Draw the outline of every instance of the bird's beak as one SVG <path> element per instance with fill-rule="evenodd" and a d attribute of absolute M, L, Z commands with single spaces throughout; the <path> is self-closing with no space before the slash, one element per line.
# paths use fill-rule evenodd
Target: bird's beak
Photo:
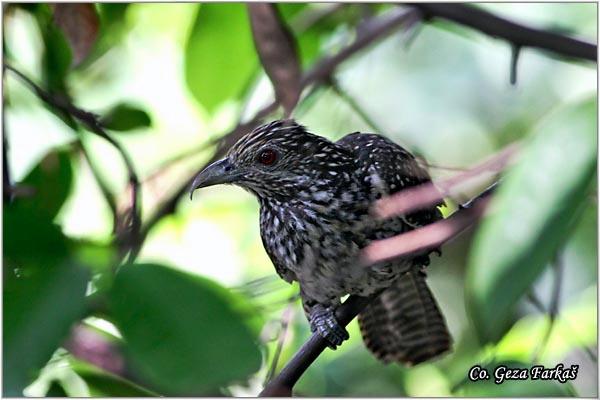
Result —
<path fill-rule="evenodd" d="M 228 158 L 224 158 L 209 165 L 200 172 L 194 179 L 190 189 L 190 199 L 192 199 L 193 192 L 197 189 L 218 184 L 229 183 L 233 182 L 237 178 L 237 174 L 233 172 L 232 165 Z"/>

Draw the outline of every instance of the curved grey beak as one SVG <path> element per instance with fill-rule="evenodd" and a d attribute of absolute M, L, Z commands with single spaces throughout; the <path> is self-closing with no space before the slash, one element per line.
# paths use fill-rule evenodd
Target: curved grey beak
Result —
<path fill-rule="evenodd" d="M 202 170 L 194 179 L 190 188 L 190 199 L 192 199 L 193 193 L 196 189 L 213 185 L 233 182 L 238 174 L 233 172 L 233 167 L 227 157 L 211 164 Z"/>

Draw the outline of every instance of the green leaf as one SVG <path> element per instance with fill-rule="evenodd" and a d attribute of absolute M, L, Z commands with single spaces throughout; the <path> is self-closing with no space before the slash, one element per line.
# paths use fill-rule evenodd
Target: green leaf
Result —
<path fill-rule="evenodd" d="M 159 265 L 149 264 L 127 265 L 119 272 L 109 296 L 111 314 L 127 345 L 125 349 L 138 373 L 154 385 L 161 393 L 173 395 L 193 395 L 217 393 L 219 387 L 236 381 L 245 380 L 261 366 L 261 356 L 255 335 L 244 321 L 243 303 L 214 282 Z"/>
<path fill-rule="evenodd" d="M 3 322 L 4 326 L 3 345 L 4 350 L 3 367 L 4 396 L 21 396 L 23 390 L 36 376 L 67 335 L 72 324 L 84 315 L 85 307 L 84 299 L 89 277 L 88 271 L 68 260 L 68 249 L 65 238 L 57 227 L 53 226 L 41 216 L 30 213 L 16 207 L 5 208 L 3 213 L 4 265 L 4 284 L 3 293 L 4 309 Z"/>
<path fill-rule="evenodd" d="M 567 107 L 551 115 L 536 128 L 532 138 L 523 150 L 517 165 L 509 171 L 490 206 L 492 212 L 484 220 L 476 235 L 468 264 L 466 290 L 468 308 L 481 337 L 486 341 L 497 341 L 505 330 L 514 305 L 527 290 L 552 259 L 571 231 L 584 202 L 596 168 L 596 100 L 587 100 Z"/>
<path fill-rule="evenodd" d="M 185 75 L 187 84 L 192 94 L 207 111 L 212 112 L 225 101 L 230 99 L 235 100 L 239 99 L 258 65 L 258 60 L 255 52 L 245 5 L 241 3 L 201 4 L 190 35 L 186 44 L 185 61 Z"/>
<path fill-rule="evenodd" d="M 45 396 L 46 397 L 68 397 L 68 395 L 64 389 L 59 381 L 55 380 L 50 384 L 50 386 Z"/>
<path fill-rule="evenodd" d="M 130 4 L 126 3 L 96 3 L 96 5 L 101 22 L 102 26 L 110 26 L 113 24 L 119 24 L 123 23 L 125 15 Z"/>
<path fill-rule="evenodd" d="M 57 215 L 68 197 L 71 191 L 73 184 L 73 169 L 70 152 L 69 148 L 63 148 L 56 150 L 51 150 L 27 175 L 18 185 L 24 188 L 25 195 L 14 200 L 17 206 L 38 214 L 42 214 L 46 217 L 51 220 Z"/>
<path fill-rule="evenodd" d="M 89 272 L 70 259 L 68 239 L 64 236 L 58 226 L 52 224 L 50 217 L 44 209 L 23 207 L 14 203 L 3 208 L 3 268 L 4 334 L 3 338 L 4 352 L 4 395 L 20 396 L 24 387 L 30 383 L 60 345 L 68 333 L 71 325 L 83 315 L 85 308 L 84 297 L 89 277 Z"/>
<path fill-rule="evenodd" d="M 58 263 L 64 258 L 68 250 L 67 242 L 59 227 L 51 223 L 45 215 L 15 205 L 5 206 L 3 212 L 3 247 L 5 278 L 12 279 L 12 272 L 7 276 L 7 267 L 12 264 L 14 268 L 19 268 L 25 272 L 32 268 L 37 268 L 41 265 Z"/>
<path fill-rule="evenodd" d="M 44 50 L 42 56 L 42 78 L 44 83 L 44 87 L 51 92 L 61 93 L 66 94 L 66 76 L 70 69 L 72 62 L 72 54 L 71 49 L 62 31 L 56 26 L 52 20 L 52 12 L 47 4 L 43 4 L 36 8 L 36 15 L 44 43 Z"/>
<path fill-rule="evenodd" d="M 60 4 L 53 4 L 53 19 L 54 23 L 64 34 L 70 46 L 73 61 L 75 65 L 79 64 L 87 57 L 94 46 L 98 35 L 100 21 L 98 14 L 94 5 L 90 3 L 82 3 Z"/>
<path fill-rule="evenodd" d="M 126 34 L 128 27 L 127 22 L 125 17 L 129 7 L 132 4 L 124 3 L 96 3 L 95 6 L 100 19 L 98 38 L 90 53 L 85 60 L 76 66 L 76 69 L 85 69 L 109 50 L 117 45 Z M 96 76 L 97 83 L 102 85 L 102 80 L 107 79 L 106 71 L 102 71 L 102 73 Z"/>
<path fill-rule="evenodd" d="M 125 103 L 121 103 L 112 108 L 101 121 L 104 126 L 108 129 L 118 131 L 126 131 L 144 128 L 151 126 L 151 120 L 147 112 L 133 105 Z"/>
<path fill-rule="evenodd" d="M 90 396 L 95 397 L 156 397 L 156 394 L 130 381 L 108 372 L 86 363 L 75 359 L 71 364 L 73 371 L 79 375 L 87 384 Z"/>

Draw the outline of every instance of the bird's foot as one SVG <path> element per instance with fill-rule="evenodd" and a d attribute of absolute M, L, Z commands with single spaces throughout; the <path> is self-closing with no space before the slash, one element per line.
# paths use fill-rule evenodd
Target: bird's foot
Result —
<path fill-rule="evenodd" d="M 310 324 L 312 332 L 317 332 L 327 341 L 330 348 L 334 350 L 345 340 L 349 338 L 349 335 L 345 328 L 337 322 L 333 309 L 324 307 L 320 305 L 315 305 L 310 312 Z"/>

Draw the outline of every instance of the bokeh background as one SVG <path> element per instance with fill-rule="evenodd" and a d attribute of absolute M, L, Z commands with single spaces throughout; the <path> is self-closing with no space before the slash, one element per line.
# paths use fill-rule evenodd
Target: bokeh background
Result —
<path fill-rule="evenodd" d="M 104 139 L 83 129 L 73 129 L 10 70 L 3 74 L 5 152 L 14 190 L 10 207 L 4 196 L 4 394 L 15 395 L 257 395 L 276 357 L 279 370 L 309 336 L 308 324 L 295 297 L 298 287 L 279 281 L 259 239 L 258 204 L 248 192 L 227 185 L 198 191 L 192 202 L 185 194 L 149 231 L 134 265 L 118 267 L 120 259 L 114 240 L 112 212 L 98 184 L 101 180 L 121 211 L 130 199 L 127 172 L 118 153 Z M 553 224 L 558 211 L 539 201 L 529 213 L 549 222 L 539 241 L 520 235 L 513 244 L 494 234 L 494 226 L 472 229 L 447 245 L 429 267 L 429 282 L 445 315 L 455 343 L 454 351 L 441 359 L 411 368 L 379 364 L 363 347 L 356 321 L 349 326 L 350 340 L 335 352 L 326 350 L 299 381 L 294 393 L 309 396 L 597 396 L 597 191 L 595 171 L 573 191 L 567 207 L 579 210 L 566 223 Z M 49 91 L 69 96 L 74 105 L 106 117 L 109 134 L 127 150 L 142 182 L 142 220 L 145 225 L 157 209 L 214 154 L 214 141 L 273 100 L 273 90 L 255 51 L 245 4 L 109 4 L 91 5 L 93 46 L 77 66 L 49 5 L 3 5 L 3 60 Z M 326 84 L 307 92 L 292 115 L 312 131 L 335 140 L 353 131 L 381 132 L 430 162 L 432 177 L 441 179 L 473 165 L 513 142 L 551 144 L 556 150 L 551 161 L 537 160 L 529 147 L 519 173 L 538 169 L 558 191 L 583 176 L 575 171 L 583 154 L 596 153 L 597 65 L 526 48 L 519 54 L 516 84 L 510 85 L 511 45 L 448 21 L 435 20 L 398 30 L 341 64 L 335 73 L 336 89 Z M 296 36 L 303 68 L 351 43 L 363 21 L 395 11 L 397 5 L 345 4 L 277 4 L 277 8 Z M 478 293 L 480 271 L 514 249 L 532 257 L 521 261 L 514 271 L 514 282 L 533 282 L 512 306 L 506 323 L 494 331 L 494 341 L 481 337 L 483 317 L 472 315 L 468 291 Z M 475 5 L 518 22 L 597 41 L 597 4 L 503 4 Z M 465 377 L 474 364 L 493 366 L 504 363 L 515 365 L 580 365 L 577 379 L 566 384 L 540 381 L 487 382 L 471 383 Z M 490 176 L 447 202 L 446 215 L 494 179 Z M 539 253 L 552 252 L 552 256 L 532 278 L 525 270 Z M 593 147 L 569 146 L 585 128 L 593 130 Z M 515 183 L 501 195 L 506 202 L 518 195 Z M 551 199 L 554 194 L 537 191 L 538 199 Z M 493 299 L 506 297 L 500 290 Z"/>

